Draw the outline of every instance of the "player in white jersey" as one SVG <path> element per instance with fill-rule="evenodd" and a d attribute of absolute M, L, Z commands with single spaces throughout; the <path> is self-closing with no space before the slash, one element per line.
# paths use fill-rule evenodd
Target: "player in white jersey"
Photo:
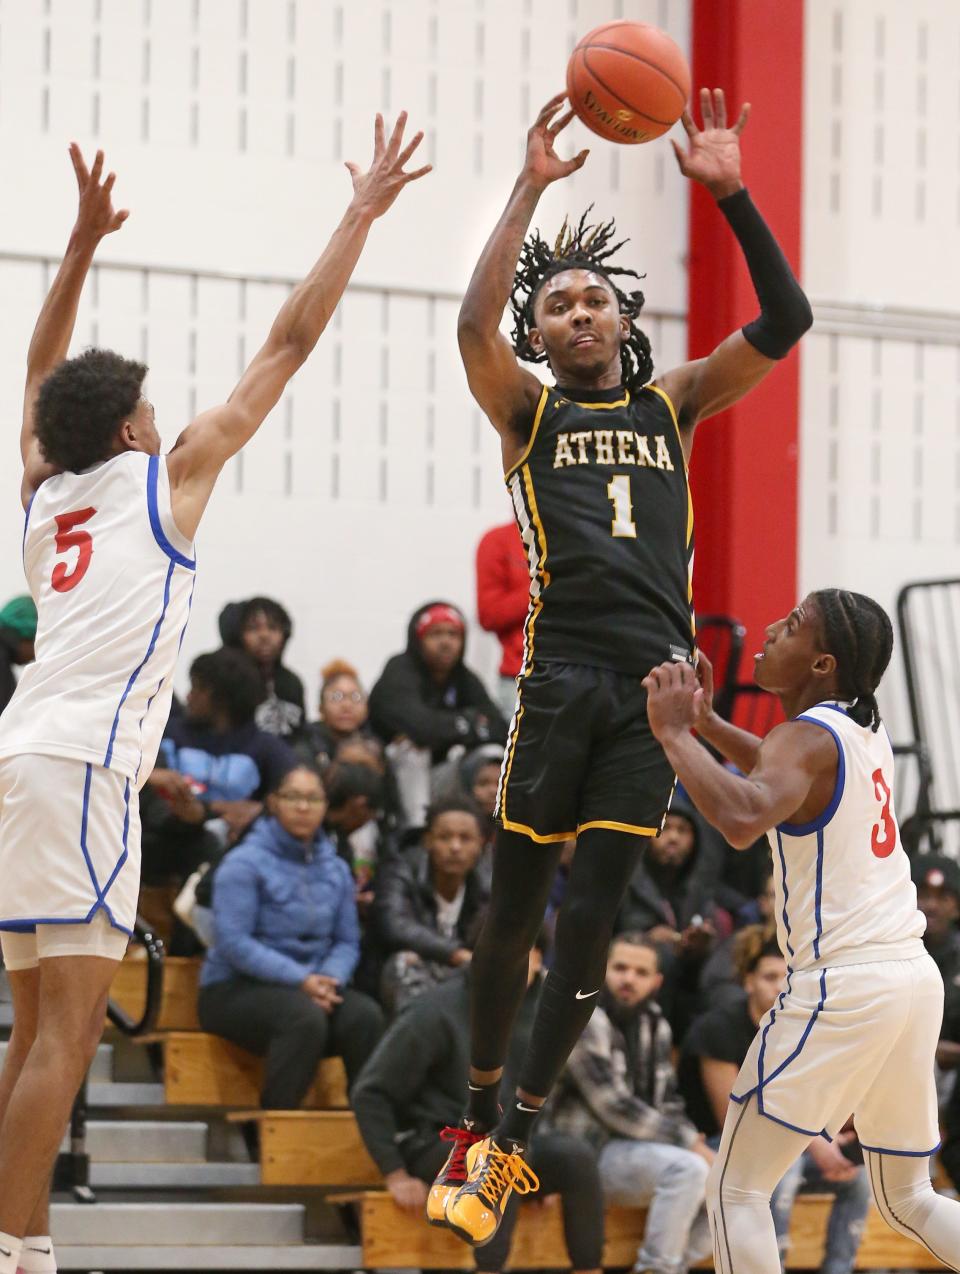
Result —
<path fill-rule="evenodd" d="M 388 139 L 377 115 L 373 163 L 367 173 L 348 163 L 354 194 L 323 255 L 281 308 L 262 347 L 225 403 L 203 413 L 184 429 L 170 453 L 163 456 L 152 405 L 141 394 L 147 368 L 110 351 L 92 350 L 65 362 L 84 281 L 101 238 L 119 228 L 128 214 L 112 207 L 113 173 L 102 179 L 102 151 L 89 172 L 76 144 L 70 150 L 79 188 L 79 211 L 65 256 L 44 304 L 29 349 L 22 434 L 25 573 L 39 613 L 35 656 L 0 721 L 0 941 L 12 991 L 15 1021 L 0 1080 L 0 1274 L 14 1274 L 21 1254 L 29 1269 L 50 1268 L 47 1184 L 75 1095 L 101 1035 L 108 990 L 134 924 L 139 882 L 138 792 L 153 766 L 172 695 L 171 679 L 190 608 L 195 567 L 194 535 L 223 464 L 252 437 L 314 347 L 349 281 L 373 221 L 388 209 L 404 185 L 430 170 L 403 171 L 423 134 L 403 146 L 404 113 Z"/>
<path fill-rule="evenodd" d="M 704 659 L 701 686 L 690 667 L 662 664 L 647 677 L 650 722 L 691 799 L 735 848 L 746 848 L 766 831 L 772 843 L 779 941 L 788 965 L 787 982 L 760 1028 L 735 1084 L 718 1156 L 709 1177 L 707 1197 L 719 1274 L 776 1274 L 780 1262 L 769 1202 L 772 1189 L 814 1136 L 833 1138 L 853 1114 L 878 1210 L 892 1229 L 919 1242 L 951 1269 L 960 1268 L 960 1204 L 933 1192 L 927 1160 L 939 1145 L 934 1063 L 943 1010 L 943 980 L 921 941 L 924 927 L 893 807 L 893 752 L 877 708 L 875 692 L 889 661 L 893 641 L 890 620 L 879 604 L 857 593 L 824 589 L 808 596 L 787 618 L 772 625 L 755 667 L 756 683 L 778 696 L 788 718 L 762 741 L 720 719 L 712 712 L 712 674 Z M 690 733 L 693 728 L 743 773 L 726 770 Z"/>

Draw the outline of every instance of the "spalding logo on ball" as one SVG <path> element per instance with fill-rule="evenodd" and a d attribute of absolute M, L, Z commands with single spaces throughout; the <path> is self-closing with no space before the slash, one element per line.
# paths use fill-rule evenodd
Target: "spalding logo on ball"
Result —
<path fill-rule="evenodd" d="M 678 120 L 687 103 L 690 91 L 690 72 L 683 53 L 672 38 L 654 26 L 625 20 L 600 25 L 581 39 L 572 53 L 567 68 L 567 95 L 575 113 L 590 130 L 610 141 L 626 144 L 643 143 L 661 136 Z"/>

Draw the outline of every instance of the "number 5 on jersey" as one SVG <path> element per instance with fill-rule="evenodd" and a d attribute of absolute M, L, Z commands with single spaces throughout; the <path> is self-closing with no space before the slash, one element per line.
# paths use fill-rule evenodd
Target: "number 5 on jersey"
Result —
<path fill-rule="evenodd" d="M 93 552 L 93 540 L 90 532 L 75 529 L 89 520 L 97 511 L 94 507 L 87 508 L 56 516 L 57 531 L 55 542 L 58 556 L 63 556 L 75 547 L 79 552 L 71 570 L 65 562 L 57 562 L 54 566 L 51 577 L 51 584 L 54 590 L 63 593 L 70 591 L 79 583 L 88 570 Z"/>

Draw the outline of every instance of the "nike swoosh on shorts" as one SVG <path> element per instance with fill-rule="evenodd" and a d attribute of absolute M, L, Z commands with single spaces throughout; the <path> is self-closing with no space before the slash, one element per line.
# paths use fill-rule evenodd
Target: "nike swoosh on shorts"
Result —
<path fill-rule="evenodd" d="M 575 998 L 581 1000 L 591 997 L 599 993 L 600 988 L 597 988 L 595 991 L 587 993 L 577 990 Z"/>

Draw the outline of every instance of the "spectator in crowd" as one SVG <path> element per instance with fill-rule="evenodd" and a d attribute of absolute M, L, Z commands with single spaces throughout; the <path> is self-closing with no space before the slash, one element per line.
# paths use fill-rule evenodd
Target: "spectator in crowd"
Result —
<path fill-rule="evenodd" d="M 379 861 L 388 855 L 389 841 L 380 826 L 384 800 L 384 780 L 375 770 L 364 764 L 334 762 L 323 772 L 328 804 L 325 827 L 335 844 L 339 855 L 350 867 L 356 884 L 358 910 L 365 916 L 373 899 L 374 878 Z"/>
<path fill-rule="evenodd" d="M 446 979 L 457 969 L 469 963 L 481 913 L 488 896 L 482 877 L 476 870 L 482 847 L 480 820 L 471 800 L 455 796 L 437 801 L 429 810 L 421 842 L 389 862 L 378 877 L 372 916 L 375 937 L 385 961 L 381 982 L 381 998 L 388 1012 L 397 1012 L 430 985 Z"/>
<path fill-rule="evenodd" d="M 771 927 L 757 925 L 741 929 L 734 941 L 734 958 L 742 989 L 738 1000 L 717 1005 L 693 1022 L 687 1035 L 680 1064 L 680 1083 L 690 1114 L 711 1145 L 718 1145 L 734 1081 L 763 1020 L 768 1016 L 785 984 L 787 968 Z M 860 1154 L 858 1163 L 843 1153 L 844 1147 L 857 1156 L 856 1135 L 846 1130 L 833 1143 L 815 1136 L 805 1154 L 792 1165 L 772 1195 L 771 1204 L 783 1266 L 789 1247 L 790 1218 L 796 1196 L 802 1184 L 834 1195 L 821 1274 L 849 1274 L 853 1269 L 869 1206 L 870 1190 Z"/>
<path fill-rule="evenodd" d="M 283 653 L 292 633 L 292 621 L 286 609 L 273 599 L 258 596 L 244 602 L 228 604 L 221 613 L 219 623 L 221 638 L 225 647 L 242 650 L 254 661 L 262 680 L 264 696 L 256 711 L 256 723 L 264 732 L 290 739 L 296 738 L 305 721 L 304 687 L 300 678 L 282 663 Z"/>
<path fill-rule="evenodd" d="M 494 817 L 501 769 L 503 762 L 503 748 L 498 744 L 486 744 L 468 753 L 459 763 L 458 788 L 463 795 L 471 797 L 482 819 L 481 828 L 485 849 L 491 845 L 496 826 Z"/>
<path fill-rule="evenodd" d="M 468 750 L 488 742 L 505 743 L 507 723 L 475 674 L 464 664 L 465 621 L 461 612 L 450 603 L 435 600 L 419 608 L 409 621 L 406 651 L 389 659 L 370 696 L 370 720 L 374 729 L 387 745 L 397 781 L 406 820 L 410 826 L 421 826 L 431 793 L 431 768 L 446 761 L 452 749 Z"/>
<path fill-rule="evenodd" d="M 652 838 L 630 881 L 616 925 L 617 931 L 644 932 L 657 945 L 662 982 L 659 1002 L 679 1043 L 699 1007 L 699 977 L 719 938 L 725 937 L 732 929 L 732 918 L 716 904 L 716 863 L 704 847 L 704 829 L 698 814 L 686 801 L 676 796 L 659 835 Z"/>
<path fill-rule="evenodd" d="M 226 648 L 198 656 L 190 667 L 190 687 L 183 715 L 169 721 L 160 749 L 158 767 L 150 778 L 154 789 L 168 796 L 177 818 L 196 825 L 220 822 L 227 842 L 239 838 L 262 811 L 262 797 L 296 761 L 288 743 L 260 729 L 255 722 L 255 712 L 264 695 L 260 673 L 248 657 L 239 651 Z"/>
<path fill-rule="evenodd" d="M 37 613 L 35 604 L 29 594 L 12 598 L 0 611 L 0 713 L 4 709 L 12 696 L 16 685 L 15 666 L 22 666 L 34 660 L 34 643 L 37 626 Z"/>
<path fill-rule="evenodd" d="M 732 933 L 718 942 L 701 969 L 699 987 L 701 1004 L 713 1007 L 724 1004 L 740 1002 L 742 992 L 742 983 L 735 959 L 736 933 Z M 775 930 L 775 891 L 772 863 L 768 861 L 761 891 L 757 898 L 750 900 L 739 909 L 736 919 L 740 925 L 760 925 L 773 934 Z"/>
<path fill-rule="evenodd" d="M 704 1204 L 707 1174 L 714 1155 L 687 1115 L 676 1093 L 671 1031 L 655 1000 L 661 982 L 656 944 L 640 933 L 622 933 L 611 943 L 604 987 L 600 990 L 597 1006 L 571 1056 L 548 1108 L 549 1125 L 597 1147 L 601 1179 L 608 1203 L 648 1208 L 645 1235 L 633 1269 L 659 1274 L 676 1274 L 709 1254 L 712 1248 Z"/>
<path fill-rule="evenodd" d="M 421 1217 L 433 1182 L 452 1145 L 454 1164 L 462 1171 L 466 1150 L 481 1137 L 459 1127 L 464 1079 L 468 1071 L 469 970 L 426 992 L 391 1024 L 352 1091 L 352 1105 L 364 1141 L 398 1207 Z M 603 1202 L 594 1150 L 585 1143 L 561 1134 L 535 1131 L 527 1162 L 540 1179 L 539 1198 L 560 1193 L 568 1255 L 575 1271 L 600 1271 L 603 1234 Z M 530 954 L 527 994 L 520 1007 L 501 1088 L 505 1100 L 512 1092 L 531 1027 L 540 987 L 542 937 Z M 474 1251 L 478 1269 L 485 1271 L 501 1271 L 508 1256 L 518 1200 L 512 1197 L 504 1222 L 492 1242 Z M 430 1199 L 430 1215 L 440 1214 L 444 1200 L 440 1193 Z"/>
<path fill-rule="evenodd" d="M 517 698 L 516 679 L 522 667 L 524 627 L 530 601 L 530 579 L 529 566 L 517 523 L 512 520 L 506 524 L 490 529 L 480 540 L 476 553 L 477 614 L 481 627 L 497 636 L 501 644 L 502 654 L 498 700 L 502 711 L 508 717 L 512 716 Z"/>
<path fill-rule="evenodd" d="M 213 880 L 214 943 L 201 970 L 198 1012 L 202 1028 L 267 1059 L 260 1103 L 270 1109 L 298 1109 L 311 1084 L 322 1057 L 341 1055 L 351 1085 L 382 1034 L 383 1018 L 378 1004 L 349 985 L 361 949 L 352 875 L 322 828 L 327 803 L 319 773 L 301 765 L 284 774 L 267 800 L 267 814 L 221 862 Z"/>
<path fill-rule="evenodd" d="M 355 668 L 345 660 L 336 659 L 331 661 L 320 670 L 322 680 L 319 701 L 319 720 L 305 726 L 302 737 L 302 746 L 309 751 L 311 759 L 322 769 L 333 760 L 340 745 L 357 738 L 369 737 L 372 733 L 368 721 L 368 700 Z"/>

